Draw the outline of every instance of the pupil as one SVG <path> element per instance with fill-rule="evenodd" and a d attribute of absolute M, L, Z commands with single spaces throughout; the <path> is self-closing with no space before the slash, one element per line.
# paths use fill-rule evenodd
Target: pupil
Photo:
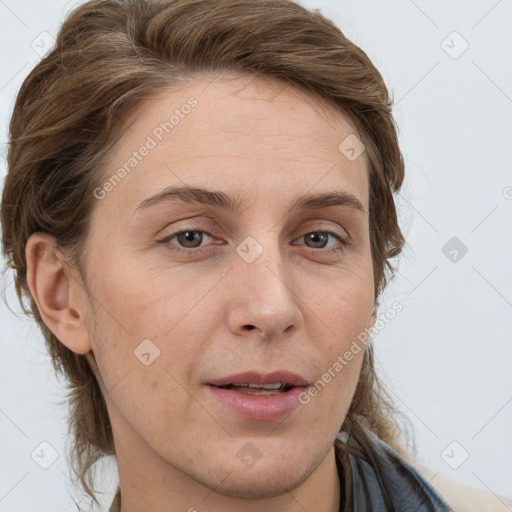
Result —
<path fill-rule="evenodd" d="M 310 233 L 309 236 L 310 241 L 314 242 L 312 243 L 318 244 L 319 240 L 317 239 L 320 239 L 320 247 L 323 247 L 327 241 L 327 234 L 322 234 L 314 233 Z"/>

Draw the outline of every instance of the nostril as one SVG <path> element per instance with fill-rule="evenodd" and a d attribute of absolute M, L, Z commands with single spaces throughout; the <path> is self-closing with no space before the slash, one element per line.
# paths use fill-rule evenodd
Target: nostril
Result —
<path fill-rule="evenodd" d="M 251 331 L 258 328 L 252 325 L 246 325 L 245 328 L 249 331 Z M 267 336 L 263 330 L 261 328 L 261 335 L 263 339 L 267 339 Z"/>

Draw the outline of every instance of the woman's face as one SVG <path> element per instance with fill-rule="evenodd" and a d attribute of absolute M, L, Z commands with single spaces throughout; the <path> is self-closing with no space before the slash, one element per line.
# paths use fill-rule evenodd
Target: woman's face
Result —
<path fill-rule="evenodd" d="M 360 350 L 341 370 L 332 371 L 360 333 L 373 325 L 374 292 L 368 221 L 368 180 L 366 155 L 351 151 L 356 131 L 345 117 L 309 96 L 279 82 L 227 76 L 213 81 L 202 78 L 140 107 L 115 147 L 93 212 L 86 264 L 91 304 L 90 345 L 103 381 L 121 472 L 134 480 L 150 471 L 161 479 L 171 474 L 175 481 L 198 482 L 225 495 L 268 498 L 294 488 L 315 471 L 326 457 L 346 415 L 357 383 L 364 350 Z M 290 391 L 220 386 L 230 384 L 295 383 Z M 353 195 L 361 204 L 362 210 L 349 201 L 311 201 L 312 196 L 337 193 Z M 306 383 L 312 386 L 331 368 L 331 377 L 315 396 L 305 401 Z M 181 195 L 170 192 L 183 188 Z"/>

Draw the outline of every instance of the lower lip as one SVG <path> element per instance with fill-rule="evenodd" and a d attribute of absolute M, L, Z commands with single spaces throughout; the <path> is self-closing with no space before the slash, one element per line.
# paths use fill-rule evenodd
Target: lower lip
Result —
<path fill-rule="evenodd" d="M 207 385 L 217 400 L 240 416 L 251 420 L 266 421 L 278 420 L 284 418 L 300 405 L 299 399 L 299 395 L 307 389 L 305 386 L 295 387 L 286 392 L 282 392 L 278 394 L 258 395 L 253 395 L 218 387 L 211 385 Z"/>

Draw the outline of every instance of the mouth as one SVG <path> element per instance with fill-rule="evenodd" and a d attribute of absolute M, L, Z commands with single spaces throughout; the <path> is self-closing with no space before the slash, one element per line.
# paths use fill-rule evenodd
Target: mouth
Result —
<path fill-rule="evenodd" d="M 249 383 L 247 384 L 230 384 L 219 386 L 215 386 L 220 388 L 251 395 L 273 395 L 278 394 L 285 393 L 296 387 L 287 383 L 282 383 L 268 384 L 264 385 L 260 384 Z"/>
<path fill-rule="evenodd" d="M 299 375 L 285 370 L 281 370 L 266 374 L 255 372 L 250 372 L 219 378 L 205 383 L 216 403 L 224 410 L 228 410 L 240 417 L 254 421 L 273 421 L 283 419 L 301 404 L 299 398 L 309 385 L 308 381 Z"/>

